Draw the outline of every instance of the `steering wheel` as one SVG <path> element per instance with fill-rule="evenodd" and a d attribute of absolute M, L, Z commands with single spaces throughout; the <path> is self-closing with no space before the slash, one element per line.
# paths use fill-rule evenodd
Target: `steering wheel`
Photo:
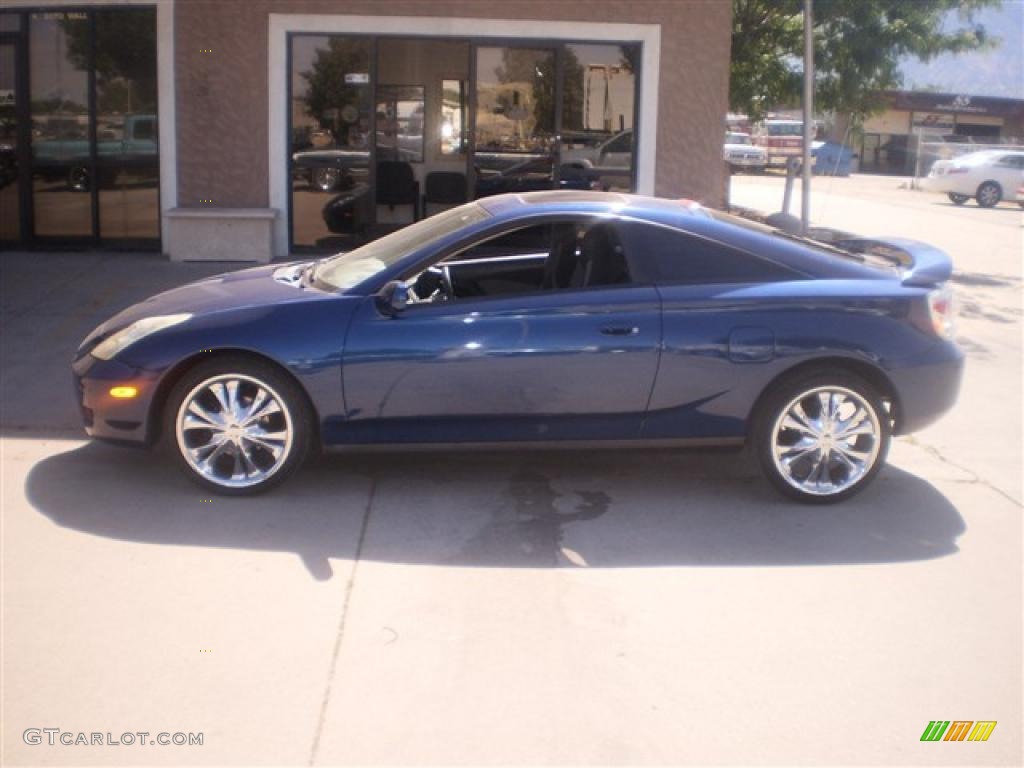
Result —
<path fill-rule="evenodd" d="M 438 303 L 451 300 L 454 296 L 451 282 L 447 267 L 432 266 L 420 274 L 415 281 L 408 286 L 410 297 L 415 303 Z"/>
<path fill-rule="evenodd" d="M 442 290 L 445 298 L 442 300 L 449 301 L 455 299 L 455 292 L 453 283 L 451 278 L 450 267 L 446 264 L 441 267 L 442 286 Z"/>

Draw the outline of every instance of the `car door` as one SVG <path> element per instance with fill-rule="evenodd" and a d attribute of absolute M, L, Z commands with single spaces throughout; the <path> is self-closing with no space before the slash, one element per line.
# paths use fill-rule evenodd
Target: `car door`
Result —
<path fill-rule="evenodd" d="M 1021 182 L 1021 172 L 1024 167 L 1024 155 L 1004 155 L 995 162 L 992 168 L 993 176 L 1002 188 L 1002 193 L 1004 198 L 1012 199 L 1018 186 Z"/>
<path fill-rule="evenodd" d="M 491 442 L 637 438 L 657 371 L 661 329 L 659 296 L 653 285 L 625 284 L 540 289 L 521 294 L 460 298 L 447 302 L 413 305 L 393 318 L 381 313 L 374 297 L 367 297 L 355 314 L 347 337 L 342 370 L 347 419 L 329 440 L 343 442 Z"/>

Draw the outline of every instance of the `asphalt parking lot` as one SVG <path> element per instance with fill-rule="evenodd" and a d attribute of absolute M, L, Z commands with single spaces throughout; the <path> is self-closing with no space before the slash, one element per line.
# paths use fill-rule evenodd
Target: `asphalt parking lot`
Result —
<path fill-rule="evenodd" d="M 811 211 L 816 222 L 868 235 L 885 233 L 927 240 L 953 255 L 968 367 L 959 405 L 941 423 L 894 443 L 888 466 L 873 486 L 849 503 L 827 508 L 799 507 L 774 494 L 745 455 L 640 451 L 333 455 L 312 464 L 277 493 L 252 499 L 208 497 L 152 454 L 83 441 L 68 380 L 69 355 L 85 332 L 130 301 L 220 269 L 124 255 L 4 255 L 0 261 L 3 660 L 2 762 L 6 765 L 185 764 L 766 764 L 1019 765 L 1022 761 L 1022 291 L 1023 211 L 1006 205 L 988 211 L 900 188 L 896 179 L 859 177 L 817 180 Z M 77 733 L 203 733 L 203 745 L 25 743 L 29 728 Z M 920 742 L 925 727 L 933 720 L 997 720 L 988 742 Z M 781 178 L 744 176 L 732 179 L 733 202 L 768 211 L 781 202 Z"/>

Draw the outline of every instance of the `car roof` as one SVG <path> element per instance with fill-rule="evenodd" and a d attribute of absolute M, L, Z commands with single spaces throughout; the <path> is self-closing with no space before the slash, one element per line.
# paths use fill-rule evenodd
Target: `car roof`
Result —
<path fill-rule="evenodd" d="M 477 200 L 492 216 L 499 218 L 517 218 L 525 216 L 575 214 L 603 214 L 630 215 L 662 222 L 678 221 L 680 217 L 699 215 L 699 210 L 689 201 L 681 201 L 626 193 L 579 190 L 552 190 L 498 195 Z"/>
<path fill-rule="evenodd" d="M 1024 151 L 1011 149 L 1009 148 L 1005 150 L 994 149 L 980 150 L 975 152 L 969 153 L 953 158 L 954 161 L 965 162 L 982 161 L 984 160 L 1007 155 L 1012 156 L 1024 156 Z"/>

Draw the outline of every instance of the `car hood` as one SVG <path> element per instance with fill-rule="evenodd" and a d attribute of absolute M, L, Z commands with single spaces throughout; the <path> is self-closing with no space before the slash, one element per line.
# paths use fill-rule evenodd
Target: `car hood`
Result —
<path fill-rule="evenodd" d="M 723 148 L 727 151 L 754 152 L 760 154 L 764 154 L 764 150 L 761 146 L 754 145 L 738 144 L 726 143 Z"/>
<path fill-rule="evenodd" d="M 210 277 L 157 294 L 118 313 L 92 331 L 81 344 L 80 352 L 93 346 L 107 336 L 145 317 L 187 313 L 196 317 L 248 307 L 312 300 L 330 295 L 301 284 L 299 277 L 310 261 L 257 267 Z"/>

